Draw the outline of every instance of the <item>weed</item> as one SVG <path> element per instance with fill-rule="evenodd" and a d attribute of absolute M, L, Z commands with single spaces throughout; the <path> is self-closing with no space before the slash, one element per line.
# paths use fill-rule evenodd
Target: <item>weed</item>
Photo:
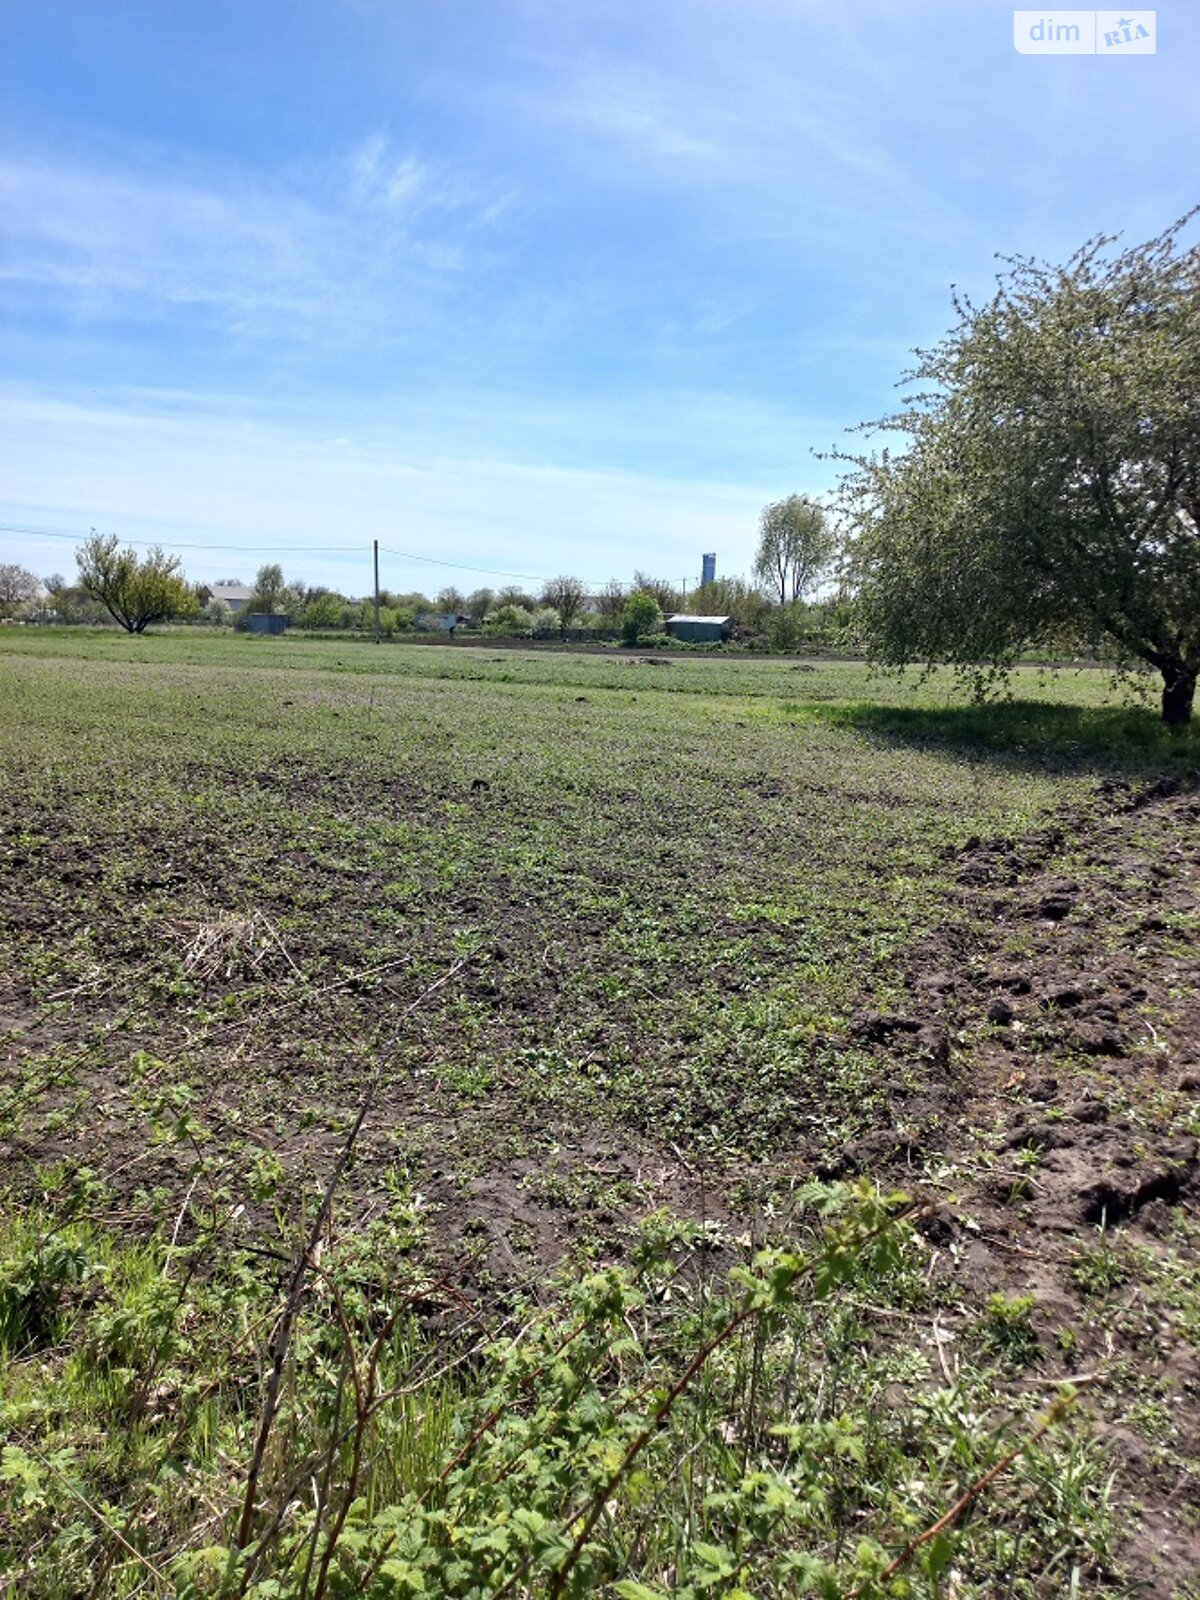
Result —
<path fill-rule="evenodd" d="M 70 1321 L 70 1295 L 97 1273 L 98 1264 L 77 1232 L 70 1229 L 41 1231 L 32 1219 L 13 1219 L 0 1235 L 0 1354 L 19 1354 L 57 1344 Z"/>
<path fill-rule="evenodd" d="M 598 1270 L 556 1285 L 541 1309 L 520 1308 L 521 1338 L 489 1342 L 471 1324 L 434 1339 L 412 1307 L 446 1292 L 423 1276 L 385 1289 L 378 1247 L 335 1248 L 313 1282 L 309 1308 L 298 1321 L 248 1539 L 235 1537 L 241 1474 L 257 1421 L 246 1395 L 276 1299 L 248 1258 L 233 1249 L 176 1279 L 162 1243 L 116 1251 L 80 1229 L 76 1245 L 105 1255 L 105 1293 L 38 1376 L 38 1404 L 21 1365 L 0 1371 L 0 1412 L 12 1431 L 0 1472 L 11 1491 L 5 1530 L 20 1547 L 41 1550 L 24 1590 L 40 1600 L 85 1589 L 114 1597 L 141 1583 L 154 1594 L 275 1596 L 500 1594 L 699 1594 L 734 1583 L 780 1600 L 803 1582 L 829 1593 L 866 1592 L 885 1567 L 909 1568 L 913 1594 L 933 1596 L 943 1561 L 954 1561 L 965 1594 L 985 1595 L 1020 1548 L 1030 1564 L 1063 1549 L 1106 1561 L 1103 1491 L 1095 1456 L 1028 1408 L 999 1431 L 979 1424 L 984 1391 L 974 1379 L 897 1415 L 879 1403 L 898 1369 L 893 1355 L 863 1360 L 864 1334 L 847 1295 L 880 1295 L 909 1246 L 897 1199 L 860 1186 L 807 1190 L 805 1207 L 826 1219 L 805 1248 L 758 1252 L 703 1302 L 664 1295 L 674 1252 L 695 1237 L 658 1216 L 647 1222 L 637 1271 Z M 963 1481 L 989 1481 L 984 1516 L 947 1519 L 939 1561 L 904 1552 L 904 1535 L 937 1521 Z M 797 1383 L 797 1375 L 819 1350 L 833 1357 L 828 1384 Z M 96 1443 L 83 1452 L 69 1442 L 86 1422 Z"/>
<path fill-rule="evenodd" d="M 1027 1365 L 1035 1359 L 1038 1353 L 1037 1337 L 1031 1322 L 1031 1313 L 1036 1303 L 1033 1296 L 1008 1296 L 1000 1291 L 989 1296 L 981 1329 L 982 1342 L 985 1349 L 1016 1366 Z"/>
<path fill-rule="evenodd" d="M 1128 1270 L 1106 1239 L 1098 1245 L 1085 1247 L 1079 1250 L 1071 1269 L 1071 1278 L 1086 1295 L 1103 1296 L 1127 1279 Z"/>

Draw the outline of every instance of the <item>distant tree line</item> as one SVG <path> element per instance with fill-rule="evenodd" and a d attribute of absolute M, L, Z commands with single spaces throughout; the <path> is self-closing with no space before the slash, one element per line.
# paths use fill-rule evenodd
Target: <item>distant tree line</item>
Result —
<path fill-rule="evenodd" d="M 675 611 L 734 618 L 739 642 L 782 651 L 827 635 L 841 623 L 842 602 L 811 603 L 812 592 L 830 578 L 837 548 L 825 511 L 811 500 L 795 495 L 764 509 L 753 577 L 722 578 L 688 589 L 639 569 L 629 583 L 613 578 L 593 592 L 574 575 L 561 574 L 535 588 L 512 584 L 464 591 L 449 585 L 433 594 L 380 590 L 378 617 L 380 632 L 389 638 L 425 627 L 460 627 L 497 636 L 544 638 L 594 635 L 635 643 L 660 633 L 665 618 Z M 245 606 L 231 607 L 221 595 L 222 584 L 188 583 L 178 558 L 155 546 L 143 555 L 94 530 L 77 551 L 78 580 L 71 585 L 58 573 L 42 579 L 18 565 L 0 565 L 0 616 L 93 625 L 110 621 L 135 634 L 161 621 L 194 621 L 216 627 L 248 628 L 252 614 L 284 614 L 296 628 L 317 632 L 373 632 L 376 624 L 375 596 L 359 597 L 287 576 L 279 563 L 260 565 Z"/>

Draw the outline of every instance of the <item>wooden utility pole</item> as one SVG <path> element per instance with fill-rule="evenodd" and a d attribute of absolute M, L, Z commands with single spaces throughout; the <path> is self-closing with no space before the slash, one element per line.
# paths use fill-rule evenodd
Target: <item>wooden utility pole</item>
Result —
<path fill-rule="evenodd" d="M 379 573 L 379 547 L 378 542 L 376 538 L 373 543 L 374 575 L 374 639 L 376 644 L 381 643 L 380 606 Z"/>

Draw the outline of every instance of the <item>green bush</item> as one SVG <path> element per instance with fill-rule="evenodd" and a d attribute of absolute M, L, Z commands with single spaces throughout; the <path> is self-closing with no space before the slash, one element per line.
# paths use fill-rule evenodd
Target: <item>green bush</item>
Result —
<path fill-rule="evenodd" d="M 341 595 L 330 592 L 315 596 L 305 605 L 298 617 L 298 627 L 314 630 L 335 629 L 342 625 L 342 617 L 345 601 Z"/>
<path fill-rule="evenodd" d="M 524 607 L 513 604 L 506 604 L 489 613 L 485 619 L 485 632 L 499 636 L 527 636 L 532 630 L 534 623 L 533 614 Z"/>
<path fill-rule="evenodd" d="M 782 653 L 792 652 L 797 649 L 804 635 L 804 617 L 799 607 L 793 604 L 774 607 L 767 618 L 767 635 L 770 647 L 774 651 Z"/>
<path fill-rule="evenodd" d="M 982 1337 L 985 1348 L 1015 1365 L 1027 1365 L 1036 1358 L 1038 1351 L 1037 1337 L 1031 1322 L 1031 1313 L 1037 1303 L 1033 1296 L 1009 1296 L 999 1292 L 989 1296 L 982 1328 Z"/>
<path fill-rule="evenodd" d="M 658 602 L 652 594 L 642 590 L 630 595 L 625 603 L 621 617 L 622 642 L 633 647 L 642 635 L 648 634 L 661 625 L 662 615 Z"/>

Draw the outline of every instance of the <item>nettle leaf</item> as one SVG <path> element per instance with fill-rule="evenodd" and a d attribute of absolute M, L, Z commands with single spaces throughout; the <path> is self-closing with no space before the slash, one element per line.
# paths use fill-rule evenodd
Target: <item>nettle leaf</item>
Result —
<path fill-rule="evenodd" d="M 865 1463 L 866 1457 L 865 1441 L 858 1427 L 848 1418 L 843 1416 L 830 1423 L 827 1432 L 827 1437 L 835 1455 L 843 1459 L 851 1460 L 859 1464 Z"/>
<path fill-rule="evenodd" d="M 952 1562 L 955 1550 L 955 1541 L 952 1535 L 945 1531 L 936 1535 L 921 1548 L 920 1555 L 925 1572 L 935 1585 L 946 1575 Z"/>
<path fill-rule="evenodd" d="M 691 1553 L 705 1566 L 712 1569 L 716 1576 L 731 1577 L 737 1569 L 738 1559 L 736 1553 L 725 1547 L 698 1541 L 691 1548 Z"/>
<path fill-rule="evenodd" d="M 424 1574 L 420 1568 L 405 1560 L 390 1558 L 383 1563 L 379 1571 L 379 1577 L 387 1583 L 398 1600 L 405 1596 L 428 1593 Z"/>
<path fill-rule="evenodd" d="M 25 1450 L 16 1446 L 5 1446 L 0 1461 L 0 1482 L 10 1484 L 18 1498 L 18 1503 L 27 1507 L 47 1504 L 44 1489 L 46 1473 L 40 1462 L 29 1456 Z"/>

